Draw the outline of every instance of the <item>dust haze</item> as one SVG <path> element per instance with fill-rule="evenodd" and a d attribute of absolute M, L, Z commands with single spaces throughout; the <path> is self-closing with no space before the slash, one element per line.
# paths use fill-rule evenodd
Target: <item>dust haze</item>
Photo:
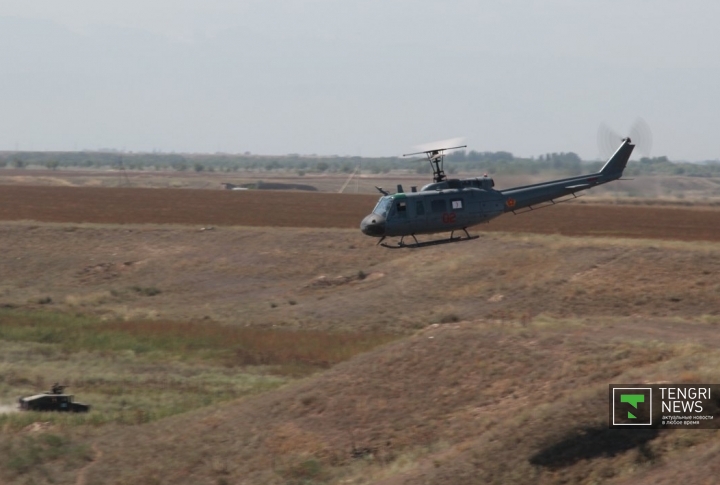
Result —
<path fill-rule="evenodd" d="M 16 412 L 19 410 L 17 405 L 4 404 L 0 404 L 0 414 L 7 414 Z"/>

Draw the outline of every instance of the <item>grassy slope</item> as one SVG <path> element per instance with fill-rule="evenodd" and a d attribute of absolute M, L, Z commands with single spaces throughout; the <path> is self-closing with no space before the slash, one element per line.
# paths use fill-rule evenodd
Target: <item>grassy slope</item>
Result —
<path fill-rule="evenodd" d="M 223 321 L 241 326 L 390 331 L 411 336 L 340 364 L 320 375 L 262 395 L 156 420 L 103 420 L 95 426 L 61 420 L 45 433 L 24 432 L 14 415 L 3 423 L 17 457 L 41 464 L 17 475 L 18 463 L 4 479 L 19 483 L 74 483 L 83 465 L 88 483 L 406 483 L 621 482 L 634 476 L 652 482 L 661 470 L 673 477 L 710 477 L 690 465 L 711 463 L 719 449 L 713 434 L 675 432 L 637 437 L 612 435 L 604 430 L 607 383 L 625 381 L 712 381 L 718 369 L 717 337 L 720 255 L 716 244 L 489 234 L 478 241 L 418 251 L 385 251 L 358 245 L 355 231 L 227 228 L 209 232 L 179 227 L 122 227 L 4 224 L 2 237 L 8 251 L 2 262 L 3 284 L 0 302 L 108 318 L 165 315 Z M 137 382 L 138 390 L 128 396 L 130 406 L 144 407 L 143 385 L 168 378 L 170 382 L 189 383 L 188 375 L 201 376 L 190 400 L 226 389 L 246 372 L 201 361 L 187 362 L 128 353 L 113 347 L 61 349 L 62 342 L 36 343 L 17 338 L 4 346 L 3 380 L 30 389 L 52 374 L 52 366 L 80 381 L 88 370 L 81 363 L 90 360 L 94 371 L 120 376 L 110 389 Z M 141 339 L 150 328 L 113 324 L 105 330 L 122 330 Z M 182 393 L 166 394 L 160 402 L 187 404 Z M 120 400 L 100 395 L 86 400 L 112 407 Z M 212 381 L 201 374 L 208 365 L 222 378 Z M 158 288 L 161 293 L 149 296 L 132 288 Z M 39 305 L 38 300 L 50 295 L 54 303 Z"/>
<path fill-rule="evenodd" d="M 203 410 L 98 439 L 100 448 L 120 450 L 106 455 L 88 475 L 98 483 L 110 475 L 116 478 L 109 483 L 319 483 L 597 483 L 651 473 L 656 466 L 669 466 L 677 476 L 697 472 L 681 463 L 699 448 L 717 458 L 717 434 L 688 431 L 630 433 L 607 430 L 607 382 L 710 380 L 720 362 L 720 353 L 713 348 L 653 340 L 640 341 L 609 336 L 606 322 L 540 321 L 525 325 L 470 322 L 431 327 L 407 339 L 357 357 L 313 379 L 230 406 Z M 701 325 L 694 328 L 698 336 L 715 334 L 715 326 Z M 152 451 L 156 459 L 150 462 L 141 458 Z M 654 326 L 627 320 L 626 325 Z"/>
<path fill-rule="evenodd" d="M 71 480 L 82 466 L 95 456 L 88 436 L 121 428 L 130 429 L 177 414 L 273 389 L 299 376 L 306 376 L 395 338 L 386 334 L 350 334 L 338 332 L 295 332 L 201 323 L 142 322 L 102 322 L 97 319 L 47 313 L 0 310 L 0 404 L 4 404 L 0 413 L 0 482 L 19 480 Z M 12 412 L 11 404 L 18 395 L 30 395 L 49 388 L 53 381 L 63 382 L 83 401 L 92 405 L 91 413 L 84 414 L 28 413 Z"/>

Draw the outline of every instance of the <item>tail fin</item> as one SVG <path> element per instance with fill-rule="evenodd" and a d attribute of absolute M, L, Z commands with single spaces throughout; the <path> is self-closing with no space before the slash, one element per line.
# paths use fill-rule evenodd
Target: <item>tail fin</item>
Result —
<path fill-rule="evenodd" d="M 631 140 L 629 137 L 624 139 L 622 144 L 613 155 L 606 163 L 601 170 L 600 173 L 604 176 L 612 179 L 621 177 L 624 170 L 635 146 L 636 145 L 631 144 Z"/>

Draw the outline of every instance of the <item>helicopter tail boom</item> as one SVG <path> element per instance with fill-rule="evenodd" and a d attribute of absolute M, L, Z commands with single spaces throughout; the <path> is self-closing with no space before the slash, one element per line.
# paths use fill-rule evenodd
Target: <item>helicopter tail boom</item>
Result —
<path fill-rule="evenodd" d="M 622 175 L 634 148 L 629 138 L 626 138 L 613 156 L 609 159 L 598 173 L 585 175 L 525 186 L 517 187 L 501 191 L 505 201 L 505 212 L 515 211 L 524 208 L 551 201 L 600 185 L 619 179 Z"/>

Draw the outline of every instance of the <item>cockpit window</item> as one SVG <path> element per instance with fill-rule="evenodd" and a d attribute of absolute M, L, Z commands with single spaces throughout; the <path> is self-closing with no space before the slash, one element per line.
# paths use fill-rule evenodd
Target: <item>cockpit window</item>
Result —
<path fill-rule="evenodd" d="M 388 212 L 392 205 L 392 197 L 381 197 L 373 211 L 373 213 L 386 217 Z"/>

